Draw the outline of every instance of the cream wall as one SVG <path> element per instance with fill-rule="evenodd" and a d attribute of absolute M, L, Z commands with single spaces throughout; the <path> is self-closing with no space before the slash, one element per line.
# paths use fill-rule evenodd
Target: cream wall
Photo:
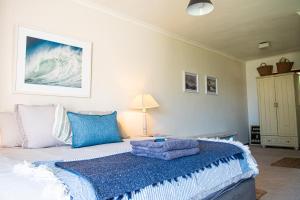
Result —
<path fill-rule="evenodd" d="M 73 1 L 69 0 L 0 0 L 0 26 L 1 30 L 0 45 L 0 111 L 13 111 L 13 105 L 18 103 L 29 104 L 38 104 L 61 103 L 71 109 L 84 110 L 118 110 L 120 114 L 120 120 L 124 131 L 128 134 L 132 135 L 140 133 L 142 129 L 141 114 L 129 110 L 130 102 L 137 93 L 145 92 L 150 93 L 155 97 L 161 106 L 157 109 L 150 112 L 152 126 L 151 130 L 157 133 L 177 135 L 194 135 L 234 130 L 239 132 L 241 141 L 248 142 L 248 133 L 246 93 L 244 64 L 218 54 L 188 44 L 131 22 L 114 17 L 96 10 L 81 6 Z M 15 29 L 17 25 L 28 27 L 81 40 L 93 42 L 92 77 L 92 89 L 91 98 L 76 98 L 13 94 L 13 81 L 15 62 L 14 58 L 15 46 Z M 183 70 L 200 73 L 200 94 L 182 93 L 182 74 Z M 219 96 L 204 95 L 204 78 L 205 74 L 217 76 L 219 80 Z"/>
<path fill-rule="evenodd" d="M 285 57 L 294 62 L 294 68 L 292 69 L 300 69 L 300 51 L 296 52 L 295 52 L 274 56 L 260 59 L 248 61 L 246 63 L 246 73 L 247 91 L 248 113 L 249 126 L 250 125 L 257 125 L 259 124 L 258 103 L 257 96 L 256 79 L 259 75 L 256 68 L 263 62 L 267 63 L 268 64 L 273 65 L 273 71 L 276 72 L 276 63 L 281 59 L 279 58 Z"/>

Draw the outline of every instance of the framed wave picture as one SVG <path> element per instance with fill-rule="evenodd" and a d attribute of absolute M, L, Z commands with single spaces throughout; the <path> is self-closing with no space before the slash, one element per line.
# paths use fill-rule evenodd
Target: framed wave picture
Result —
<path fill-rule="evenodd" d="M 92 45 L 88 42 L 82 42 L 56 35 L 33 30 L 27 28 L 19 27 L 18 32 L 18 45 L 17 56 L 16 79 L 16 92 L 32 94 L 65 96 L 86 97 L 90 97 L 91 71 L 91 51 Z"/>

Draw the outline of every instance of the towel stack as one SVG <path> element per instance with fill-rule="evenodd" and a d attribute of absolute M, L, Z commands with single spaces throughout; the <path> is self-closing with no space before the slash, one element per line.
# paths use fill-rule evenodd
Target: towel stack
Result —
<path fill-rule="evenodd" d="M 168 140 L 158 142 L 154 140 L 153 140 L 131 141 L 132 148 L 132 152 L 134 155 L 148 157 L 161 159 L 166 160 L 170 160 L 182 157 L 187 156 L 193 155 L 199 153 L 199 144 L 197 140 L 181 139 L 166 139 Z"/>

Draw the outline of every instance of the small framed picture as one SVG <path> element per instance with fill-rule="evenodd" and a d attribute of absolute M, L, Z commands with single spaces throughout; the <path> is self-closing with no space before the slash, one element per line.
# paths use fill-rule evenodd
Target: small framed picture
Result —
<path fill-rule="evenodd" d="M 199 88 L 198 83 L 199 82 L 198 78 L 198 74 L 197 73 L 185 72 L 184 70 L 183 77 L 183 91 L 186 92 L 198 93 L 199 92 Z"/>
<path fill-rule="evenodd" d="M 205 86 L 205 93 L 211 95 L 218 95 L 218 80 L 217 78 L 213 76 L 208 76 L 207 74 L 205 82 L 206 83 Z"/>

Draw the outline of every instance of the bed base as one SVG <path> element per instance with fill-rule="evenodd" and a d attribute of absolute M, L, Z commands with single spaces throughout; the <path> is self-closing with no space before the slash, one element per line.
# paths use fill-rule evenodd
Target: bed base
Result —
<path fill-rule="evenodd" d="M 250 178 L 239 182 L 240 183 L 234 184 L 226 188 L 211 195 L 207 198 L 204 199 L 207 200 L 256 200 L 255 184 L 255 180 L 254 178 Z"/>

